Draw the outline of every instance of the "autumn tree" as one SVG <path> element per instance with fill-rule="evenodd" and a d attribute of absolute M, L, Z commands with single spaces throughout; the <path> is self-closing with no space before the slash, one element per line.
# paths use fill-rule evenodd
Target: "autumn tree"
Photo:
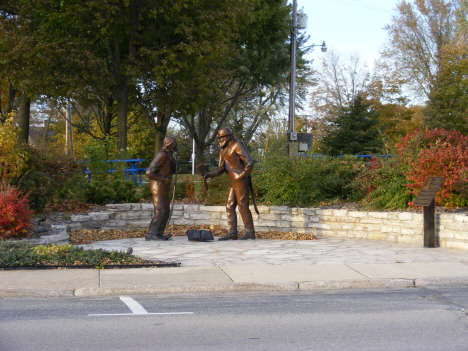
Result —
<path fill-rule="evenodd" d="M 181 42 L 181 46 L 160 65 L 160 57 L 148 53 L 148 62 L 152 63 L 145 69 L 138 86 L 138 104 L 149 125 L 155 131 L 155 150 L 159 149 L 166 134 L 171 117 L 192 113 L 211 100 L 218 90 L 218 82 L 228 76 L 225 67 L 232 57 L 237 55 L 239 49 L 238 40 L 241 30 L 252 21 L 252 8 L 257 1 L 238 0 L 225 0 L 216 2 L 208 1 L 196 2 L 182 18 L 174 18 L 178 22 L 182 20 L 185 26 L 181 29 L 188 39 L 187 42 Z"/>
<path fill-rule="evenodd" d="M 400 72 L 394 71 L 388 66 L 386 60 L 377 60 L 374 64 L 367 88 L 363 93 L 371 104 L 376 110 L 379 116 L 379 127 L 388 146 L 393 146 L 395 142 L 399 142 L 401 138 L 422 126 L 422 119 L 418 111 L 421 111 L 418 107 L 410 105 L 410 100 L 402 89 L 405 79 Z"/>
<path fill-rule="evenodd" d="M 203 162 L 204 152 L 216 139 L 217 132 L 223 126 L 228 126 L 233 129 L 237 137 L 248 143 L 256 132 L 261 124 L 268 122 L 274 112 L 284 101 L 288 79 L 289 55 L 289 43 L 288 39 L 290 15 L 289 8 L 284 0 L 260 0 L 254 2 L 251 21 L 241 29 L 237 43 L 238 51 L 225 66 L 220 67 L 223 73 L 217 81 L 217 89 L 213 91 L 208 100 L 191 113 L 181 114 L 179 119 L 181 124 L 188 130 L 195 141 L 196 149 L 197 163 Z M 299 72 L 308 70 L 307 62 L 301 59 L 303 53 L 299 52 L 298 67 Z"/>
<path fill-rule="evenodd" d="M 118 148 L 125 150 L 127 146 L 128 112 L 129 106 L 137 103 L 140 84 L 150 75 L 153 86 L 165 87 L 184 76 L 181 71 L 187 72 L 194 66 L 216 66 L 216 61 L 209 62 L 206 57 L 218 50 L 226 54 L 222 46 L 225 42 L 233 40 L 228 28 L 240 13 L 234 9 L 240 7 L 245 3 L 232 1 L 186 0 L 175 1 L 137 0 L 122 1 L 104 0 L 82 0 L 71 3 L 48 0 L 29 1 L 25 0 L 7 1 L 17 15 L 9 20 L 16 39 L 14 49 L 11 54 L 11 61 L 21 56 L 27 58 L 28 66 L 20 69 L 26 69 L 35 92 L 56 97 L 72 97 L 85 106 L 100 106 L 109 119 L 115 113 L 117 121 L 117 132 Z M 155 103 L 149 111 L 171 111 L 177 98 L 173 93 L 181 90 L 176 87 L 167 93 L 172 94 L 165 107 Z M 156 99 L 153 95 L 143 99 Z"/>
<path fill-rule="evenodd" d="M 9 80 L 5 74 L 0 79 L 0 123 L 4 123 L 9 114 L 14 110 L 15 106 L 15 100 L 17 96 L 17 91 L 10 80 Z"/>
<path fill-rule="evenodd" d="M 6 96 L 5 106 L 1 110 L 1 121 L 4 122 L 13 109 L 15 99 L 19 94 L 20 98 L 17 115 L 19 128 L 18 141 L 18 145 L 28 143 L 31 100 L 28 85 L 23 83 L 26 76 L 25 72 L 26 65 L 24 56 L 17 58 L 16 67 L 19 67 L 20 71 L 21 80 L 19 81 L 17 76 L 11 71 L 13 66 L 9 64 L 11 52 L 14 46 L 14 39 L 12 33 L 12 27 L 4 24 L 17 18 L 17 14 L 14 11 L 14 7 L 8 2 L 0 6 L 0 51 L 2 54 L 0 57 L 1 66 L 0 71 L 0 76 L 3 81 L 3 86 L 7 85 L 8 89 L 4 92 L 8 94 L 1 94 Z"/>
<path fill-rule="evenodd" d="M 456 130 L 468 135 L 468 81 L 466 78 L 468 74 L 468 56 L 467 43 L 459 43 L 450 46 L 446 46 L 442 54 L 441 66 L 436 79 L 434 88 L 429 97 L 429 101 L 424 112 L 425 118 L 424 122 L 426 126 L 432 129 L 441 128 L 448 130 Z"/>
<path fill-rule="evenodd" d="M 379 128 L 388 144 L 396 142 L 402 137 L 421 125 L 414 118 L 414 110 L 409 106 L 409 100 L 403 92 L 402 87 L 404 79 L 399 72 L 393 71 L 386 61 L 376 61 L 370 70 L 357 53 L 344 56 L 332 51 L 324 60 L 314 74 L 314 83 L 311 90 L 311 106 L 313 113 L 308 119 L 313 131 L 315 148 L 320 148 L 321 141 L 326 133 L 327 121 L 336 119 L 342 112 L 343 108 L 350 107 L 358 95 L 362 95 L 379 115 Z"/>
<path fill-rule="evenodd" d="M 468 1 L 462 0 L 459 7 L 456 12 L 455 32 L 454 39 L 443 47 L 440 53 L 440 68 L 437 74 L 434 84 L 434 88 L 429 96 L 429 100 L 424 111 L 425 118 L 423 123 L 431 129 L 437 128 L 441 128 L 449 130 L 456 130 L 465 134 L 468 134 L 468 82 L 466 78 L 468 73 Z"/>
<path fill-rule="evenodd" d="M 356 96 L 366 91 L 369 84 L 370 73 L 365 62 L 361 58 L 358 53 L 353 53 L 345 57 L 335 51 L 331 50 L 324 58 L 319 67 L 314 73 L 312 85 L 311 99 L 310 106 L 313 110 L 316 117 L 323 118 L 332 118 L 340 114 L 343 108 L 349 106 Z"/>
<path fill-rule="evenodd" d="M 458 1 L 442 0 L 417 0 L 409 1 L 401 0 L 396 7 L 396 14 L 392 18 L 391 23 L 385 27 L 388 34 L 388 42 L 382 52 L 383 57 L 389 60 L 393 65 L 395 71 L 400 72 L 405 79 L 405 84 L 414 93 L 416 97 L 424 100 L 428 98 L 433 89 L 437 73 L 441 65 L 440 58 L 440 53 L 444 45 L 448 44 L 454 38 L 455 22 L 455 12 L 458 7 Z"/>

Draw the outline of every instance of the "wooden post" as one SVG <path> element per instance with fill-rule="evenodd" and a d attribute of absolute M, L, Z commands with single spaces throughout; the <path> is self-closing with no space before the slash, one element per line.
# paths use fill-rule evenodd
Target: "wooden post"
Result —
<path fill-rule="evenodd" d="M 424 214 L 424 247 L 429 248 L 436 248 L 435 225 L 435 202 L 433 198 L 429 206 L 423 206 Z"/>
<path fill-rule="evenodd" d="M 444 180 L 444 177 L 428 177 L 425 182 L 418 196 L 413 204 L 416 206 L 423 206 L 424 230 L 423 237 L 424 243 L 424 247 L 429 248 L 435 248 L 438 243 L 437 242 L 435 234 L 435 196 Z"/>

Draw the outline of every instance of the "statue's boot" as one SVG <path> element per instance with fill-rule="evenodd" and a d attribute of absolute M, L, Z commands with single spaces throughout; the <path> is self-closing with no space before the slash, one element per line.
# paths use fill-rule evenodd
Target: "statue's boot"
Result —
<path fill-rule="evenodd" d="M 220 241 L 231 240 L 235 240 L 239 239 L 237 237 L 237 233 L 229 233 L 224 237 L 222 237 L 217 240 Z"/>
<path fill-rule="evenodd" d="M 250 233 L 247 233 L 239 238 L 239 240 L 250 240 L 248 239 L 254 240 L 256 239 L 255 234 L 254 232 Z"/>
<path fill-rule="evenodd" d="M 161 234 L 150 234 L 148 233 L 145 238 L 146 241 L 165 241 L 172 237 L 172 235 L 170 234 L 165 235 Z"/>

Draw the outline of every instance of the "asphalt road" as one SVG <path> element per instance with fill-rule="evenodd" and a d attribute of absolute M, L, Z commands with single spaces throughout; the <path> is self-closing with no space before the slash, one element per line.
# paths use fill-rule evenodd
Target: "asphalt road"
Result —
<path fill-rule="evenodd" d="M 445 287 L 441 288 L 416 288 L 392 290 L 272 293 L 207 294 L 85 298 L 20 298 L 0 300 L 0 351 L 45 350 L 90 350 L 327 350 L 445 350 L 468 350 L 468 289 L 464 287 Z"/>

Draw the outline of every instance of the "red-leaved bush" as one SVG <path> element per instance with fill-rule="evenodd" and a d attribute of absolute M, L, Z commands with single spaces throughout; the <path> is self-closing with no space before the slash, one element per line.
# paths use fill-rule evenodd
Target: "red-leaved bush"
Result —
<path fill-rule="evenodd" d="M 0 188 L 0 239 L 5 239 L 17 235 L 26 234 L 30 226 L 30 219 L 32 212 L 29 207 L 27 195 L 23 194 L 17 187 L 9 186 L 3 183 Z"/>
<path fill-rule="evenodd" d="M 468 137 L 457 131 L 449 131 L 441 129 L 418 131 L 411 135 L 407 135 L 397 146 L 398 157 L 405 165 L 405 174 L 408 184 L 405 185 L 410 193 L 417 195 L 428 177 L 435 176 L 445 178 L 435 199 L 436 204 L 447 206 L 464 206 L 468 205 L 468 200 L 466 192 L 468 187 L 466 172 L 468 165 Z"/>

